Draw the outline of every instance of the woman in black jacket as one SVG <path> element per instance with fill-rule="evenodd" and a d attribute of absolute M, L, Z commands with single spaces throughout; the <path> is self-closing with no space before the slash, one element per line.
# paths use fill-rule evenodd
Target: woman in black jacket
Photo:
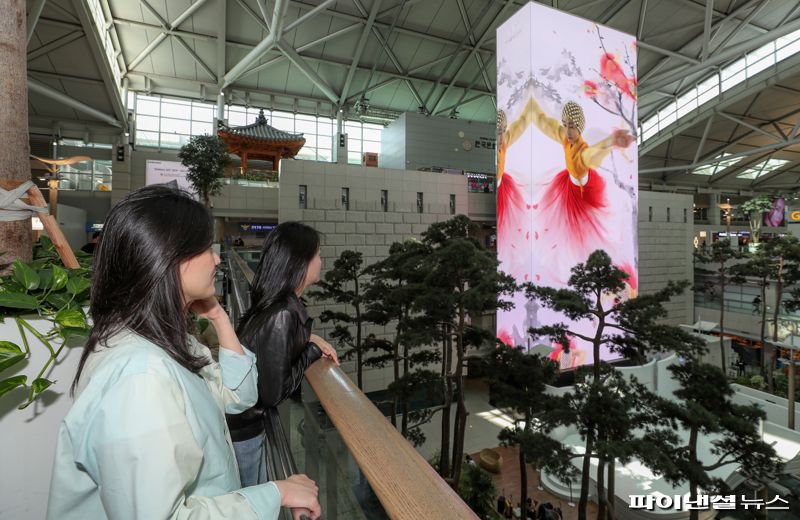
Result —
<path fill-rule="evenodd" d="M 242 343 L 255 352 L 258 371 L 259 401 L 254 407 L 240 414 L 227 416 L 243 486 L 250 486 L 266 480 L 263 451 L 264 437 L 263 414 L 265 409 L 276 406 L 299 388 L 305 369 L 323 355 L 338 364 L 338 359 L 334 348 L 320 337 L 311 333 L 312 322 L 300 297 L 306 288 L 320 280 L 321 267 L 319 235 L 313 228 L 297 222 L 285 222 L 273 229 L 267 236 L 251 288 L 251 305 L 238 324 L 237 333 Z"/>

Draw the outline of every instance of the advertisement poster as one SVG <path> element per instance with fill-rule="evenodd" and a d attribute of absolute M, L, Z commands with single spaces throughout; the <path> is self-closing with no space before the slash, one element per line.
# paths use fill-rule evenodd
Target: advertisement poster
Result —
<path fill-rule="evenodd" d="M 573 267 L 599 248 L 607 252 L 616 266 L 630 274 L 629 287 L 619 298 L 635 297 L 638 285 L 638 203 L 636 42 L 634 37 L 540 4 L 528 3 L 497 30 L 498 180 L 498 257 L 501 270 L 514 276 L 519 283 L 527 282 L 565 289 Z M 520 293 L 514 297 L 515 309 L 498 313 L 498 337 L 506 343 L 530 348 L 536 345 L 566 370 L 594 361 L 590 344 L 572 336 L 568 354 L 547 338 L 530 338 L 526 331 L 531 327 L 569 321 L 564 316 L 544 309 Z M 575 332 L 594 337 L 594 323 L 585 320 L 568 324 Z M 611 359 L 611 353 L 601 352 L 602 359 Z"/>
<path fill-rule="evenodd" d="M 186 178 L 188 172 L 188 168 L 183 166 L 181 162 L 173 161 L 146 160 L 146 185 L 157 184 L 164 184 L 173 181 L 177 182 L 178 187 L 194 194 L 194 190 Z"/>

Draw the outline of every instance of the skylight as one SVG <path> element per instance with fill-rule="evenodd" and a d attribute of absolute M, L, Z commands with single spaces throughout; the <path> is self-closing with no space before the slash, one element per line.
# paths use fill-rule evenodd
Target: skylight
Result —
<path fill-rule="evenodd" d="M 777 169 L 790 162 L 789 160 L 775 159 L 769 159 L 745 170 L 736 176 L 737 178 L 752 179 L 756 179 Z"/>
<path fill-rule="evenodd" d="M 743 157 L 738 157 L 730 159 L 724 159 L 724 158 L 733 154 L 725 152 L 714 158 L 714 163 L 699 167 L 691 171 L 692 174 L 699 175 L 711 176 L 741 161 Z"/>
<path fill-rule="evenodd" d="M 694 87 L 664 107 L 651 117 L 641 122 L 640 131 L 640 143 L 646 141 L 697 108 L 714 99 L 722 93 L 740 84 L 760 72 L 800 52 L 800 29 L 764 45 L 748 53 L 743 57 L 723 68 L 717 73 L 701 81 Z M 695 173 L 702 175 L 712 175 L 709 173 Z"/>

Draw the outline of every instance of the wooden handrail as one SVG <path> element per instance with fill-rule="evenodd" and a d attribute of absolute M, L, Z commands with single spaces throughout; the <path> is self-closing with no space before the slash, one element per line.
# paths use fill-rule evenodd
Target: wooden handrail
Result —
<path fill-rule="evenodd" d="M 390 518 L 394 520 L 444 519 L 479 519 L 476 515 L 430 465 L 338 367 L 324 357 L 310 366 L 305 370 L 305 375 L 339 434 L 363 472 Z"/>

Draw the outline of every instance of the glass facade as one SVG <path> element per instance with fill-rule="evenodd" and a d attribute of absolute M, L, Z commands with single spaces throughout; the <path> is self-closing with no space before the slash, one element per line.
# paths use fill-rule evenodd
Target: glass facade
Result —
<path fill-rule="evenodd" d="M 130 93 L 128 106 L 135 106 L 136 128 L 135 143 L 139 146 L 178 149 L 193 136 L 212 133 L 216 109 L 213 103 L 159 96 L 149 96 L 139 93 Z M 296 159 L 333 162 L 333 146 L 337 123 L 334 118 L 264 109 L 264 114 L 271 126 L 290 133 L 303 133 L 306 143 L 297 155 Z M 360 164 L 362 153 L 367 152 L 380 153 L 382 125 L 348 121 L 344 125 L 344 130 L 348 135 L 348 164 Z M 259 108 L 236 105 L 225 105 L 225 116 L 230 126 L 242 126 L 254 123 L 259 113 Z"/>
<path fill-rule="evenodd" d="M 112 187 L 112 160 L 91 160 L 76 163 L 72 165 L 62 166 L 59 173 L 59 189 L 74 190 L 99 191 L 111 191 Z"/>
<path fill-rule="evenodd" d="M 800 29 L 766 44 L 724 67 L 717 73 L 701 81 L 694 87 L 668 104 L 651 117 L 643 121 L 640 126 L 639 139 L 640 144 L 662 131 L 685 115 L 709 101 L 713 100 L 722 93 L 742 83 L 762 71 L 795 54 L 800 52 Z"/>

